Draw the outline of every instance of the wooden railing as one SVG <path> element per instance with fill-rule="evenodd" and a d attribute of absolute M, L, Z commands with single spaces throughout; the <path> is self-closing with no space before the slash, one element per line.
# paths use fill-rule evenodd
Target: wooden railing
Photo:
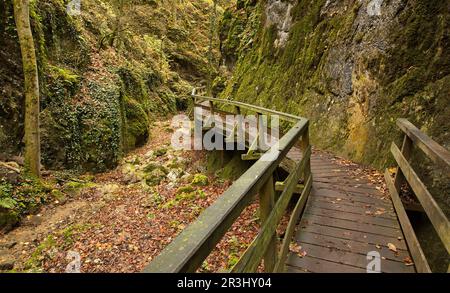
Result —
<path fill-rule="evenodd" d="M 385 178 L 406 240 L 418 272 L 432 272 L 413 229 L 399 195 L 403 184 L 407 182 L 416 196 L 445 247 L 450 255 L 450 226 L 449 221 L 428 190 L 410 165 L 409 161 L 413 146 L 420 148 L 435 164 L 440 166 L 448 177 L 450 177 L 450 153 L 444 148 L 423 133 L 406 119 L 399 119 L 396 124 L 404 133 L 403 145 L 401 151 L 394 142 L 391 146 L 391 151 L 398 165 L 396 174 L 394 180 L 387 169 L 385 173 Z"/>
<path fill-rule="evenodd" d="M 158 256 L 145 268 L 143 272 L 195 272 L 201 265 L 246 207 L 259 195 L 261 228 L 259 233 L 230 272 L 256 272 L 264 259 L 264 272 L 282 272 L 298 218 L 303 210 L 312 187 L 312 179 L 310 162 L 311 148 L 309 141 L 309 121 L 304 118 L 271 110 L 261 107 L 234 101 L 198 96 L 193 91 L 194 106 L 207 109 L 212 114 L 240 114 L 242 108 L 260 115 L 265 114 L 270 116 L 278 115 L 280 119 L 292 122 L 292 126 L 286 134 L 268 151 L 275 155 L 272 160 L 255 159 L 256 161 L 245 173 L 190 225 Z M 288 153 L 299 142 L 302 153 L 302 160 L 297 162 L 294 168 L 282 185 L 283 189 L 280 196 L 276 196 L 274 177 L 274 173 Z M 276 230 L 295 192 L 301 193 L 291 214 L 281 245 L 277 237 Z M 234 113 L 218 109 L 220 105 L 234 107 Z M 297 184 L 303 179 L 304 185 Z"/>

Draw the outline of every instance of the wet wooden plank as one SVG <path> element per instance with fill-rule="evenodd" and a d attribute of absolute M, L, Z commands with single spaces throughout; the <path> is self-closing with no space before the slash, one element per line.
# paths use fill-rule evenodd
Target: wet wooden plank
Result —
<path fill-rule="evenodd" d="M 382 193 L 376 189 L 376 187 L 371 188 L 369 187 L 366 188 L 361 185 L 363 184 L 356 184 L 351 186 L 339 185 L 335 183 L 327 182 L 321 182 L 315 181 L 314 187 L 318 189 L 326 189 L 340 191 L 345 191 L 353 193 L 366 195 L 367 194 L 377 195 L 381 197 L 382 197 Z"/>
<path fill-rule="evenodd" d="M 394 221 L 398 221 L 396 215 L 392 209 L 388 210 L 381 210 L 374 205 L 364 205 L 358 206 L 354 204 L 348 204 L 350 205 L 339 203 L 334 204 L 328 201 L 324 200 L 320 197 L 315 197 L 310 199 L 310 204 L 314 206 L 319 207 L 326 210 L 330 210 L 347 213 L 351 213 L 359 215 L 367 215 L 368 212 L 375 217 L 380 218 L 384 218 L 391 219 Z M 377 211 L 381 214 L 374 215 Z"/>
<path fill-rule="evenodd" d="M 403 238 L 391 237 L 364 232 L 357 231 L 353 231 L 342 228 L 326 226 L 322 226 L 317 224 L 306 222 L 306 220 L 302 220 L 299 225 L 299 228 L 296 236 L 301 235 L 302 231 L 305 231 L 317 234 L 335 237 L 338 238 L 351 240 L 373 244 L 383 244 L 392 243 L 399 249 L 407 250 L 407 246 Z"/>
<path fill-rule="evenodd" d="M 385 212 L 394 212 L 394 208 L 390 206 L 386 204 L 387 205 L 369 203 L 361 202 L 350 199 L 343 198 L 341 201 L 336 201 L 336 197 L 332 197 L 320 196 L 321 197 L 316 197 L 311 200 L 313 200 L 318 201 L 332 205 L 341 206 L 345 206 L 362 208 L 373 209 L 383 209 L 387 211 Z"/>
<path fill-rule="evenodd" d="M 346 229 L 352 231 L 356 231 L 374 234 L 391 237 L 397 238 L 398 237 L 403 237 L 402 232 L 398 229 L 383 227 L 376 225 L 361 223 L 350 221 L 337 219 L 309 214 L 306 210 L 303 218 L 309 222 L 324 226 L 336 227 Z"/>
<path fill-rule="evenodd" d="M 334 248 L 339 250 L 357 253 L 365 255 L 370 251 L 378 251 L 381 256 L 394 261 L 403 262 L 406 257 L 410 257 L 409 251 L 402 249 L 397 248 L 397 253 L 393 252 L 388 248 L 387 243 L 374 244 L 358 241 L 338 238 L 330 236 L 317 234 L 305 231 L 301 232 L 296 239 L 301 246 L 303 243 L 319 245 L 320 246 Z"/>
<path fill-rule="evenodd" d="M 302 258 L 292 253 L 288 256 L 287 265 L 290 266 L 295 267 L 299 270 L 305 270 L 309 272 L 316 273 L 367 273 L 366 269 L 356 267 L 329 261 L 322 259 L 313 258 L 309 256 L 306 256 Z"/>
<path fill-rule="evenodd" d="M 398 221 L 395 219 L 378 218 L 373 216 L 361 214 L 347 213 L 342 211 L 330 210 L 323 209 L 313 205 L 309 204 L 306 211 L 310 214 L 327 217 L 339 219 L 352 221 L 382 226 L 399 229 L 400 227 Z"/>
<path fill-rule="evenodd" d="M 303 243 L 302 246 L 302 250 L 304 251 L 311 257 L 322 259 L 333 262 L 350 266 L 354 266 L 362 269 L 366 269 L 369 262 L 366 255 L 351 252 L 343 251 L 327 247 Z M 388 273 L 414 273 L 415 271 L 414 266 L 406 266 L 404 263 L 387 259 L 381 259 L 381 271 Z"/>
<path fill-rule="evenodd" d="M 387 208 L 391 207 L 388 201 L 381 200 L 375 197 L 367 196 L 363 196 L 358 194 L 346 193 L 338 191 L 330 190 L 320 190 L 315 187 L 315 193 L 317 197 L 323 198 L 327 198 L 334 202 L 347 201 L 352 203 L 356 202 L 367 205 L 373 205 Z"/>
<path fill-rule="evenodd" d="M 343 178 L 335 178 L 319 177 L 314 180 L 318 183 L 319 183 L 337 186 L 341 187 L 356 188 L 359 190 L 364 191 L 364 190 L 371 191 L 376 190 L 374 184 L 372 184 L 362 181 L 364 180 L 359 180 L 353 179 L 349 177 Z"/>
<path fill-rule="evenodd" d="M 286 273 L 312 273 L 310 272 L 309 272 L 305 269 L 304 269 L 297 267 L 289 265 L 286 265 L 285 272 Z"/>

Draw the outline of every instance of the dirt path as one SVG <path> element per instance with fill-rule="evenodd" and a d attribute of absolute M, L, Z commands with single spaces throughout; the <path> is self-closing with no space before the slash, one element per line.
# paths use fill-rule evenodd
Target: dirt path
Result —
<path fill-rule="evenodd" d="M 80 272 L 139 272 L 181 231 L 190 223 L 207 207 L 216 200 L 231 183 L 221 180 L 213 175 L 204 176 L 206 155 L 202 152 L 176 151 L 169 146 L 172 131 L 167 120 L 154 124 L 152 133 L 156 133 L 147 145 L 128 155 L 114 171 L 96 175 L 91 182 L 75 183 L 72 189 L 70 198 L 63 204 L 58 202 L 43 207 L 39 213 L 24 220 L 19 227 L 0 238 L 0 257 L 6 266 L 0 268 L 16 271 L 64 272 L 74 258 L 74 253 L 80 257 Z M 257 233 L 258 224 L 255 220 L 257 207 L 256 203 L 249 207 L 205 263 L 200 271 L 217 271 L 231 267 Z"/>

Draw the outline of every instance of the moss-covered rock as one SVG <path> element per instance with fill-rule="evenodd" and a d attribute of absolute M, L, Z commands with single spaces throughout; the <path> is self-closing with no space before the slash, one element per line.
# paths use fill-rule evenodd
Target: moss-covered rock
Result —
<path fill-rule="evenodd" d="M 0 231 L 7 231 L 13 228 L 20 220 L 23 216 L 37 212 L 41 205 L 55 198 L 50 194 L 55 188 L 51 182 L 46 182 L 22 175 L 21 175 L 12 183 L 3 178 L 0 178 Z"/>
<path fill-rule="evenodd" d="M 442 50 L 449 44 L 445 33 L 449 15 L 445 2 L 420 0 L 408 1 L 392 1 L 382 6 L 381 15 L 369 16 L 367 8 L 369 1 L 329 1 L 321 0 L 281 1 L 257 1 L 256 7 L 245 5 L 242 1 L 225 12 L 222 22 L 221 34 L 223 60 L 227 61 L 232 56 L 240 56 L 235 66 L 229 66 L 233 74 L 221 96 L 248 102 L 307 117 L 311 120 L 311 141 L 321 148 L 330 150 L 355 160 L 381 168 L 390 161 L 389 146 L 399 133 L 394 122 L 397 118 L 404 117 L 421 127 L 425 125 L 428 134 L 444 145 L 448 144 L 448 122 L 442 121 L 449 115 L 444 108 L 435 107 L 443 101 L 449 103 L 449 85 L 442 82 L 448 78 L 450 71 L 448 50 Z"/>
<path fill-rule="evenodd" d="M 194 192 L 196 189 L 191 185 L 189 184 L 178 188 L 176 192 L 177 196 L 178 195 L 185 193 L 186 194 Z"/>
<path fill-rule="evenodd" d="M 209 180 L 207 176 L 202 174 L 195 174 L 193 179 L 191 183 L 194 186 L 207 186 L 209 184 Z"/>
<path fill-rule="evenodd" d="M 155 186 L 160 184 L 162 181 L 166 179 L 166 173 L 164 172 L 160 169 L 155 169 L 149 173 L 145 174 L 145 180 L 147 185 L 151 187 L 151 186 Z"/>
<path fill-rule="evenodd" d="M 37 50 L 41 93 L 42 161 L 46 168 L 99 172 L 116 166 L 123 154 L 147 142 L 149 135 L 148 127 L 153 119 L 187 108 L 187 101 L 184 97 L 190 92 L 192 87 L 189 82 L 206 78 L 210 71 L 207 67 L 207 48 L 209 44 L 209 26 L 207 21 L 212 3 L 208 0 L 175 3 L 156 1 L 129 1 L 119 8 L 114 1 L 88 0 L 82 2 L 83 10 L 90 12 L 71 17 L 66 11 L 67 1 L 53 0 L 31 1 L 30 14 L 32 27 Z M 22 150 L 24 101 L 20 50 L 13 17 L 12 0 L 1 1 L 0 44 L 6 54 L 0 54 L 0 85 L 2 89 L 0 101 L 0 147 L 5 155 L 18 155 Z M 124 28 L 116 28 L 117 22 L 128 25 Z M 218 56 L 218 51 L 214 50 L 214 56 Z"/>

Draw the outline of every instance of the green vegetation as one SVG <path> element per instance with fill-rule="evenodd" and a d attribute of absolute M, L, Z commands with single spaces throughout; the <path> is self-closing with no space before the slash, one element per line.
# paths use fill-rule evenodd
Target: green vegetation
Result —
<path fill-rule="evenodd" d="M 191 184 L 195 186 L 207 186 L 209 183 L 208 177 L 202 174 L 195 174 Z"/>
<path fill-rule="evenodd" d="M 41 92 L 41 122 L 42 162 L 46 168 L 101 172 L 116 166 L 123 154 L 144 144 L 149 138 L 149 124 L 157 118 L 187 107 L 184 96 L 190 92 L 193 84 L 209 75 L 207 55 L 209 43 L 209 12 L 213 2 L 205 0 L 173 2 L 167 1 L 112 2 L 97 0 L 83 0 L 82 9 L 90 12 L 77 16 L 69 16 L 66 12 L 67 1 L 53 0 L 31 1 L 30 11 L 33 34 L 36 43 Z M 21 103 L 20 72 L 15 72 L 15 64 L 20 64 L 20 56 L 14 53 L 19 50 L 12 11 L 12 1 L 6 0 L 2 2 L 2 20 L 0 26 L 0 43 L 6 53 L 5 71 L 1 71 L 0 88 L 13 88 L 0 101 L 1 116 L 0 121 L 0 145 L 5 152 L 16 154 L 20 152 L 23 129 L 23 124 L 12 121 L 23 121 Z M 219 51 L 213 50 L 216 60 Z"/>
<path fill-rule="evenodd" d="M 356 1 L 351 5 L 340 3 L 326 6 L 324 1 L 302 0 L 295 3 L 290 12 L 291 19 L 288 36 L 284 45 L 279 46 L 279 28 L 283 23 L 287 8 L 268 11 L 269 1 L 239 1 L 237 5 L 227 9 L 222 17 L 220 33 L 221 50 L 232 78 L 228 81 L 220 96 L 257 104 L 307 117 L 311 120 L 311 141 L 319 147 L 380 168 L 388 164 L 388 153 L 396 118 L 403 117 L 424 128 L 434 138 L 441 143 L 448 141 L 448 133 L 441 128 L 448 116 L 449 88 L 448 78 L 450 71 L 448 50 L 442 50 L 442 45 L 446 43 L 445 30 L 448 13 L 442 1 L 415 0 L 396 12 L 394 5 L 382 8 L 385 15 L 396 15 L 393 20 L 377 22 L 377 18 L 368 16 L 363 3 Z M 381 42 L 388 44 L 385 48 L 379 48 L 373 44 Z M 373 31 L 368 28 L 377 23 Z"/>
<path fill-rule="evenodd" d="M 21 218 L 25 215 L 36 212 L 41 205 L 53 198 L 52 194 L 53 187 L 50 185 L 39 180 L 29 177 L 22 177 L 15 183 L 11 183 L 3 179 L 0 179 L 0 229 L 4 230 L 8 230 L 15 226 Z"/>

